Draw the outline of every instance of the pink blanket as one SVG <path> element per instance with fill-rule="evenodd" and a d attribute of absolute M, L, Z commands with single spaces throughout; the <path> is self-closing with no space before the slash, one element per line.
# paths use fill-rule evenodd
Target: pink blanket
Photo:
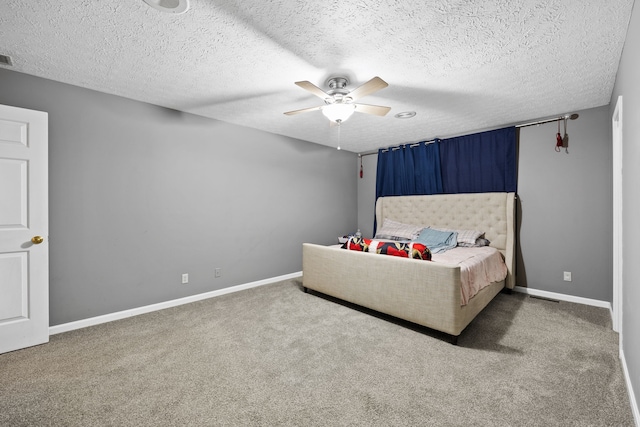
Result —
<path fill-rule="evenodd" d="M 505 264 L 501 253 L 497 249 L 486 246 L 484 247 L 459 247 L 437 254 L 432 254 L 432 261 L 438 263 L 457 266 L 461 266 L 461 291 L 462 305 L 466 305 L 471 298 L 475 295 L 483 288 L 494 282 L 500 281 L 505 279 L 507 274 L 507 268 Z"/>

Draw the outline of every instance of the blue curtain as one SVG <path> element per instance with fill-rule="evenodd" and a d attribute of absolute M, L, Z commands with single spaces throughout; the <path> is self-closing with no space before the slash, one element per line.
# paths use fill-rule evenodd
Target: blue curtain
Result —
<path fill-rule="evenodd" d="M 429 144 L 421 143 L 413 147 L 405 146 L 396 148 L 382 149 L 378 151 L 377 175 L 376 180 L 376 198 L 384 196 L 417 195 L 424 194 L 437 194 L 443 192 L 440 165 L 440 156 L 438 143 Z"/>
<path fill-rule="evenodd" d="M 436 143 L 429 144 L 421 143 L 414 146 L 403 146 L 395 148 L 383 149 L 378 150 L 378 157 L 376 183 L 376 202 L 379 197 L 388 196 L 438 194 L 443 192 L 441 176 L 439 147 Z M 374 218 L 374 231 L 378 229 Z"/>
<path fill-rule="evenodd" d="M 440 158 L 443 188 L 444 193 L 511 192 L 517 192 L 516 127 L 510 127 L 502 129 L 436 141 L 440 148 Z"/>

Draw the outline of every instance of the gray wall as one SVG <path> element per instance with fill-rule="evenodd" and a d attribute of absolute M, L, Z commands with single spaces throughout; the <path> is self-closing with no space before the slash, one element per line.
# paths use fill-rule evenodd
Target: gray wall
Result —
<path fill-rule="evenodd" d="M 640 408 L 640 311 L 638 307 L 640 303 L 640 248 L 637 243 L 640 239 L 640 228 L 637 221 L 640 216 L 640 167 L 640 88 L 638 84 L 640 73 L 640 11 L 634 7 L 610 106 L 610 116 L 612 116 L 618 96 L 623 96 L 623 242 L 623 296 L 622 321 L 623 351 L 636 399 L 636 405 Z"/>
<path fill-rule="evenodd" d="M 301 271 L 301 242 L 335 243 L 336 237 L 354 229 L 357 221 L 357 184 L 354 177 L 355 154 L 284 137 L 22 74 L 0 69 L 0 103 L 49 112 L 50 256 L 50 325 L 54 325 Z M 189 273 L 190 283 L 182 286 L 180 273 Z M 214 268 L 222 268 L 222 277 L 214 279 Z"/>
<path fill-rule="evenodd" d="M 568 124 L 569 154 L 554 152 L 556 128 L 555 123 L 520 129 L 518 176 L 518 231 L 519 255 L 517 270 L 517 285 L 604 301 L 612 301 L 612 260 L 609 255 L 612 249 L 612 192 L 611 142 L 608 106 L 578 112 L 581 116 Z M 372 232 L 377 154 L 365 157 L 365 179 L 358 181 L 358 228 Z M 572 271 L 572 282 L 563 281 L 563 271 Z"/>
<path fill-rule="evenodd" d="M 365 237 L 372 237 L 375 231 L 373 228 L 375 217 L 375 192 L 376 184 L 377 154 L 362 156 L 363 174 L 363 178 L 358 180 L 357 190 L 358 194 L 358 227 Z M 360 166 L 360 159 L 358 159 L 358 170 Z"/>
<path fill-rule="evenodd" d="M 612 172 L 611 130 L 608 106 L 580 111 L 578 120 L 568 121 L 569 153 L 554 151 L 557 122 L 520 129 L 518 174 L 519 220 L 519 254 L 517 268 L 518 285 L 548 291 L 605 301 L 612 301 Z M 572 282 L 563 281 L 563 271 L 572 272 Z"/>

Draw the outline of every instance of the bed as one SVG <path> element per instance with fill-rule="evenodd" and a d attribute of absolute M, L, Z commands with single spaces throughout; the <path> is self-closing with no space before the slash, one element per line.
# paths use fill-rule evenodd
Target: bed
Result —
<path fill-rule="evenodd" d="M 504 280 L 493 282 L 476 293 L 463 305 L 461 290 L 461 267 L 439 262 L 381 255 L 342 249 L 339 245 L 327 246 L 308 243 L 303 243 L 303 291 L 311 290 L 448 334 L 454 344 L 465 328 L 489 303 L 503 288 L 512 289 L 515 285 L 515 193 L 475 193 L 419 196 L 380 197 L 376 204 L 376 221 L 379 226 L 387 219 L 407 224 L 458 230 L 482 230 L 491 247 L 497 249 L 503 257 L 507 272 Z"/>

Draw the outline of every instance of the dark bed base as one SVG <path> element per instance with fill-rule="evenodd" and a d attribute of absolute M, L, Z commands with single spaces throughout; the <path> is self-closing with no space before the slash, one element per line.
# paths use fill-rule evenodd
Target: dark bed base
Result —
<path fill-rule="evenodd" d="M 343 305 L 361 312 L 408 328 L 420 333 L 447 341 L 453 345 L 458 345 L 458 336 L 449 334 L 429 328 L 425 326 L 382 313 L 368 308 L 342 300 L 302 286 L 302 291 L 305 293 L 310 293 L 317 296 L 335 303 Z"/>

